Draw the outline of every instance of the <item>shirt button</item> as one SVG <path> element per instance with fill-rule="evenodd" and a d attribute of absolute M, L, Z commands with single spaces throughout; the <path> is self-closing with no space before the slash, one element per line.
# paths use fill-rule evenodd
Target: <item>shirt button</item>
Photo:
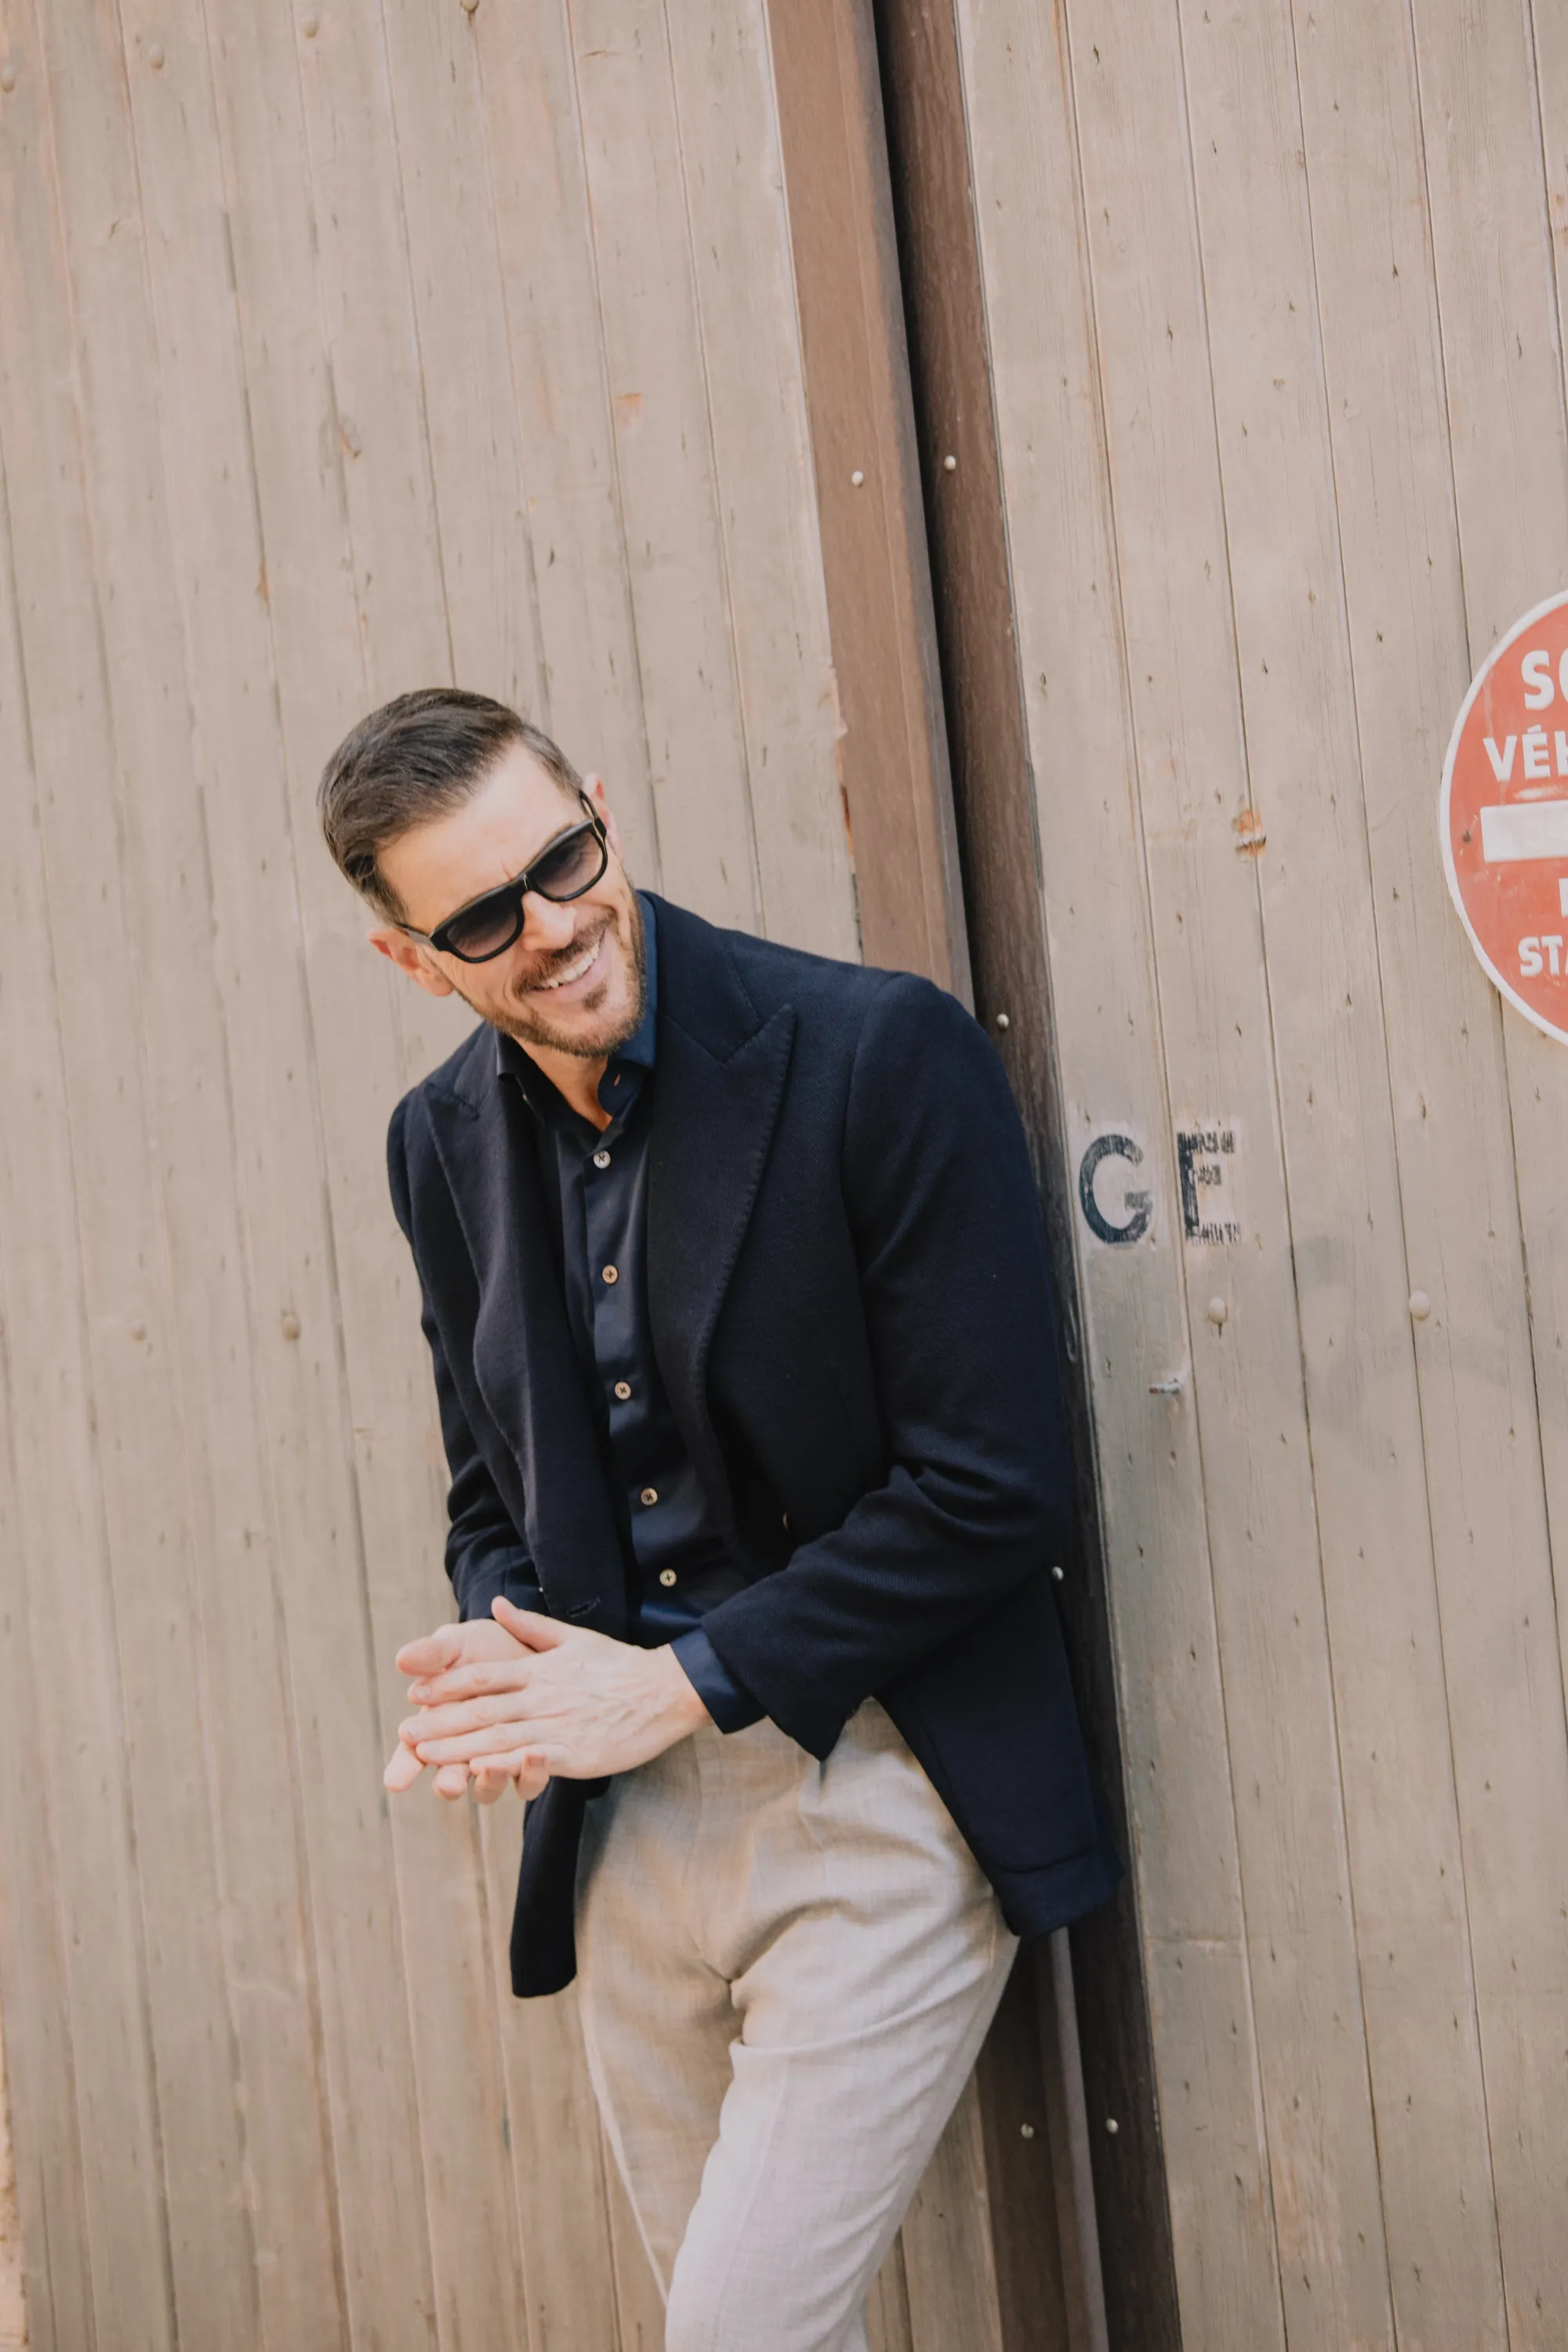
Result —
<path fill-rule="evenodd" d="M 677 1581 L 677 1572 L 671 1569 L 667 1569 L 659 1572 L 658 1580 L 661 1585 L 667 1588 L 673 1587 Z"/>
<path fill-rule="evenodd" d="M 618 1281 L 618 1269 L 612 1264 L 602 1268 L 602 1278 L 605 1283 L 612 1286 Z"/>
<path fill-rule="evenodd" d="M 630 1383 L 623 1380 L 614 1383 L 614 1393 L 616 1399 L 623 1402 L 629 1400 L 632 1393 Z"/>
<path fill-rule="evenodd" d="M 597 1168 L 602 1170 L 609 1166 L 611 1160 L 611 1153 L 606 1150 L 600 1149 L 593 1154 L 593 1164 Z"/>
<path fill-rule="evenodd" d="M 658 1497 L 657 1489 L 651 1486 L 645 1486 L 640 1492 L 640 1500 L 644 1506 L 650 1507 L 658 1503 Z"/>

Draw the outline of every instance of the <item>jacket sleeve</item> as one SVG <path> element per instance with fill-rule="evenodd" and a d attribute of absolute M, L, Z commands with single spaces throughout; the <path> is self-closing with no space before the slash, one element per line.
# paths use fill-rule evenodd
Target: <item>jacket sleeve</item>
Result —
<path fill-rule="evenodd" d="M 422 1327 L 431 1350 L 442 1436 L 450 1475 L 446 1568 L 456 1593 L 460 1621 L 490 1616 L 493 1598 L 502 1594 L 520 1608 L 546 1609 L 530 1554 L 493 1481 L 463 1406 L 436 1311 L 429 1272 L 421 1247 L 409 1174 L 406 1136 L 408 1097 L 394 1111 L 387 1139 L 388 1175 L 395 1213 L 411 1248 L 421 1286 Z"/>
<path fill-rule="evenodd" d="M 702 1622 L 716 1654 L 776 1723 L 814 1754 L 826 1756 L 853 1709 L 986 1613 L 1010 1591 L 1059 1556 L 1072 1537 L 1072 1478 L 1044 1226 L 1020 1119 L 1000 1064 L 977 1024 L 955 1001 L 922 980 L 894 976 L 871 1003 L 857 1048 L 842 1142 L 842 1178 L 885 1436 L 886 1480 L 862 1496 L 838 1528 L 801 1545 L 783 1570 L 719 1604 Z"/>

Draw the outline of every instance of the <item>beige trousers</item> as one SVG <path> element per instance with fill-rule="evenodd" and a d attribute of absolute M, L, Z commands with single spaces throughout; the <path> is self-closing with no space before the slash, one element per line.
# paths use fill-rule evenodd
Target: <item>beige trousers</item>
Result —
<path fill-rule="evenodd" d="M 885 1711 L 868 1701 L 821 1765 L 767 1721 L 726 1738 L 710 1727 L 618 1781 L 590 1808 L 577 1896 L 580 1996 L 591 2073 L 619 2168 L 667 2304 L 667 2352 L 864 2352 L 867 2294 L 979 2050 L 1016 1951 L 989 1885 Z"/>

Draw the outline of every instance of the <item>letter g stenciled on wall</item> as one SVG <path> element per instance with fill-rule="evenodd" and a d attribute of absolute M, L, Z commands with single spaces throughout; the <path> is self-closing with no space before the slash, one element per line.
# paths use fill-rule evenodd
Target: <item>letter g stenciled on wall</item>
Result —
<path fill-rule="evenodd" d="M 1078 1177 L 1079 1200 L 1085 1220 L 1097 1238 L 1111 1246 L 1136 1243 L 1149 1229 L 1152 1216 L 1152 1195 L 1145 1189 L 1126 1189 L 1121 1223 L 1107 1215 L 1096 1193 L 1096 1178 L 1104 1160 L 1118 1158 L 1135 1169 L 1142 1165 L 1144 1154 L 1137 1142 L 1124 1132 L 1110 1131 L 1093 1137 L 1081 1158 Z"/>

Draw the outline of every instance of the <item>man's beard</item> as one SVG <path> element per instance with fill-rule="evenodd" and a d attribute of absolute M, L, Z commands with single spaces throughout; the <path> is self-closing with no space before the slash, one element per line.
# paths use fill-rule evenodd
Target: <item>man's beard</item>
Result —
<path fill-rule="evenodd" d="M 607 934 L 620 940 L 627 951 L 633 982 L 630 1003 L 623 1013 L 598 1024 L 580 1020 L 571 1031 L 558 1027 L 536 1007 L 538 1000 L 500 1010 L 478 1005 L 464 994 L 470 1008 L 524 1048 L 532 1045 L 592 1061 L 609 1056 L 630 1040 L 642 1024 L 647 1006 L 647 960 L 642 912 L 634 892 L 628 890 L 624 907 L 605 911 L 603 921 L 592 933 L 579 936 L 568 950 L 538 961 L 511 982 L 511 992 L 521 994 L 580 961 L 590 942 L 595 953 Z M 590 1000 L 579 1000 L 578 1014 L 589 1010 Z"/>

